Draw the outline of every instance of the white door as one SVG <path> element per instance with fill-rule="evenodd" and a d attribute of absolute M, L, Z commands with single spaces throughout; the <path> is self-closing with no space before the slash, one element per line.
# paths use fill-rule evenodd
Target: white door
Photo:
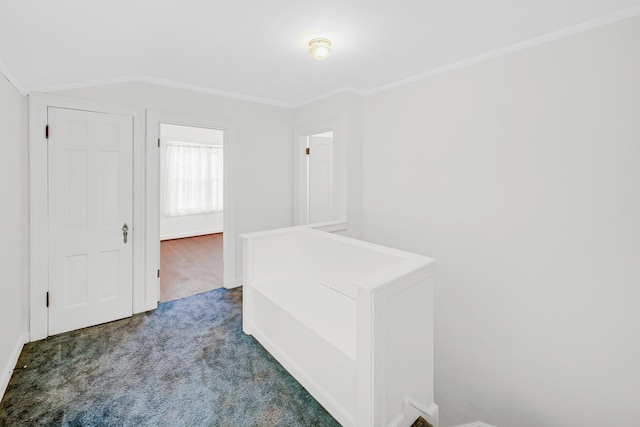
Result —
<path fill-rule="evenodd" d="M 49 139 L 48 144 L 49 240 L 49 335 L 103 323 L 132 315 L 132 248 L 133 118 L 128 116 L 58 108 L 48 108 Z"/>
<path fill-rule="evenodd" d="M 309 136 L 308 177 L 308 223 L 313 224 L 333 220 L 333 186 L 333 136 Z"/>

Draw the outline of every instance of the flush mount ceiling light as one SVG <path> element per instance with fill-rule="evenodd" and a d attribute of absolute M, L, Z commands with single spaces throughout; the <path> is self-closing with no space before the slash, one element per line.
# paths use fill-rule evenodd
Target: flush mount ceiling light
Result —
<path fill-rule="evenodd" d="M 330 40 L 322 38 L 316 38 L 309 41 L 309 53 L 312 58 L 319 61 L 323 60 L 327 58 L 331 55 L 331 44 Z"/>

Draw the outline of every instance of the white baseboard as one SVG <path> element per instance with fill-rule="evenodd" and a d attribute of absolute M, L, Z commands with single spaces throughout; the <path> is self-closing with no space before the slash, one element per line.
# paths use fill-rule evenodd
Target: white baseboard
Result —
<path fill-rule="evenodd" d="M 453 426 L 456 427 L 495 427 L 495 426 L 482 422 L 476 421 L 478 422 L 474 422 L 461 425 Z"/>
<path fill-rule="evenodd" d="M 202 230 L 189 232 L 177 233 L 162 235 L 160 240 L 168 240 L 205 235 L 212 234 L 222 233 L 224 231 L 221 229 L 212 229 L 208 230 Z"/>
<path fill-rule="evenodd" d="M 14 368 L 17 362 L 22 350 L 24 345 L 29 341 L 29 333 L 24 331 L 15 344 L 13 350 L 7 363 L 2 370 L 0 377 L 0 399 L 5 393 L 10 380 L 13 373 Z"/>
<path fill-rule="evenodd" d="M 435 403 L 425 406 L 419 403 L 413 399 L 406 396 L 403 403 L 403 413 L 401 418 L 391 423 L 391 425 L 398 426 L 409 426 L 420 417 L 424 418 L 428 423 L 435 427 L 439 427 L 439 408 Z"/>

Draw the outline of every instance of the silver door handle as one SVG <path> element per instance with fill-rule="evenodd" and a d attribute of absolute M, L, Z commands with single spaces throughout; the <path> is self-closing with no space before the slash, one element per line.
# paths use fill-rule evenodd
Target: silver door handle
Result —
<path fill-rule="evenodd" d="M 122 228 L 123 235 L 123 239 L 125 244 L 127 243 L 128 229 L 129 231 L 128 225 L 125 223 Z"/>

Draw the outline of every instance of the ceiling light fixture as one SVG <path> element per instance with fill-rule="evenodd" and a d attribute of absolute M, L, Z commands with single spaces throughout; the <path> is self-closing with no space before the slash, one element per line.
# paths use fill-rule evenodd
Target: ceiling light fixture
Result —
<path fill-rule="evenodd" d="M 323 60 L 327 58 L 331 55 L 331 44 L 330 40 L 322 38 L 316 38 L 309 41 L 309 53 L 312 58 L 319 61 Z"/>

